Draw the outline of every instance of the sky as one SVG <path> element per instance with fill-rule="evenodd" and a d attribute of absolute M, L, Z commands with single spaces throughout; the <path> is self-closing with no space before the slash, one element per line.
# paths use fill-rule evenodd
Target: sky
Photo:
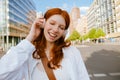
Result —
<path fill-rule="evenodd" d="M 87 10 L 88 10 L 90 6 L 93 1 L 94 0 L 33 0 L 36 6 L 37 13 L 38 12 L 42 12 L 42 13 L 46 12 L 46 10 L 50 7 L 57 7 L 67 10 L 67 12 L 70 12 L 73 6 L 74 7 L 79 7 L 80 9 L 80 13 L 81 15 L 85 15 Z"/>

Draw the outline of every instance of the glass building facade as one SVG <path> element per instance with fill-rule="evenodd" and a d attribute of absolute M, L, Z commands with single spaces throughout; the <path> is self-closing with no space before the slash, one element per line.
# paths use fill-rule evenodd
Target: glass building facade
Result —
<path fill-rule="evenodd" d="M 20 40 L 24 39 L 28 33 L 31 26 L 31 25 L 35 19 L 36 17 L 36 10 L 34 2 L 31 0 L 0 0 L 0 17 L 1 15 L 0 20 L 0 47 L 1 47 L 5 50 L 6 50 L 12 46 L 17 45 L 15 44 L 19 44 L 17 43 L 21 41 Z"/>

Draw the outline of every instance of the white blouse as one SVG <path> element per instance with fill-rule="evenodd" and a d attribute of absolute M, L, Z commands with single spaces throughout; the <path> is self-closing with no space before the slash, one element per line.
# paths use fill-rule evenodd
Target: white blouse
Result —
<path fill-rule="evenodd" d="M 32 80 L 40 80 L 44 79 L 45 80 L 49 80 L 47 76 L 43 67 L 42 65 L 40 70 L 39 68 L 38 70 L 38 67 L 36 66 L 32 74 Z"/>
<path fill-rule="evenodd" d="M 63 49 L 64 57 L 61 63 L 61 65 L 62 67 L 56 70 L 53 70 L 54 73 L 57 80 L 79 80 L 80 78 L 80 76 L 79 75 L 83 75 L 81 73 L 79 74 L 79 69 L 80 67 L 82 69 L 81 71 L 83 70 L 83 73 L 87 74 L 84 64 L 82 60 L 82 58 L 79 52 L 75 47 L 71 46 L 69 48 L 65 48 Z M 35 66 L 35 70 L 33 72 L 32 76 L 32 80 L 49 80 L 45 71 L 43 65 L 41 61 L 39 61 L 39 65 L 40 69 L 39 70 L 37 66 Z M 87 80 L 87 78 L 86 79 L 82 78 L 80 79 L 85 80 Z M 88 77 L 88 75 L 86 75 L 86 77 Z M 77 67 L 78 67 L 79 67 L 78 69 Z M 85 77 L 85 75 L 83 76 Z M 37 78 L 39 79 L 36 79 Z"/>
<path fill-rule="evenodd" d="M 69 63 L 65 60 L 61 62 L 63 63 L 61 65 L 62 67 L 58 69 L 54 70 L 53 71 L 55 75 L 57 80 L 71 80 L 71 76 L 72 76 L 69 71 L 71 71 L 69 69 L 70 65 L 69 67 L 67 63 Z M 43 66 L 42 62 L 41 61 L 38 63 L 40 68 L 39 70 L 37 66 L 35 66 L 35 68 L 32 74 L 32 80 L 49 80 Z"/>
<path fill-rule="evenodd" d="M 29 41 L 25 40 L 23 40 L 16 46 L 10 49 L 0 60 L 0 80 L 49 80 L 42 64 L 41 61 L 39 62 L 31 57 L 33 52 L 35 51 L 35 47 Z M 61 65 L 62 67 L 58 69 L 53 71 L 55 76 L 57 80 L 90 80 L 84 63 L 80 54 L 79 50 L 76 48 L 72 46 L 65 48 L 62 49 L 64 56 L 63 61 L 62 59 Z M 39 70 L 37 66 L 38 62 L 40 66 L 40 68 Z"/>

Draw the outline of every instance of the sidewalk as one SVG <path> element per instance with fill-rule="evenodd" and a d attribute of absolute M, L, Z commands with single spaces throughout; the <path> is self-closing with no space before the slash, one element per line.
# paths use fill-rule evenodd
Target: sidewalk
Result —
<path fill-rule="evenodd" d="M 75 44 L 72 46 L 81 47 L 90 47 L 92 45 L 112 45 L 110 46 L 115 45 L 116 45 L 120 46 L 120 42 L 108 42 L 104 43 L 87 43 L 79 44 Z"/>
<path fill-rule="evenodd" d="M 108 45 L 120 45 L 120 42 L 106 42 L 104 43 L 96 43 L 97 46 L 97 44 Z"/>

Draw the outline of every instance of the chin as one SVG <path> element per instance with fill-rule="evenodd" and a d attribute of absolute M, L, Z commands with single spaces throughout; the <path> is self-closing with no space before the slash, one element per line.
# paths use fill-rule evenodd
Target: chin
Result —
<path fill-rule="evenodd" d="M 49 42 L 52 43 L 56 41 L 57 40 L 45 39 Z"/>

